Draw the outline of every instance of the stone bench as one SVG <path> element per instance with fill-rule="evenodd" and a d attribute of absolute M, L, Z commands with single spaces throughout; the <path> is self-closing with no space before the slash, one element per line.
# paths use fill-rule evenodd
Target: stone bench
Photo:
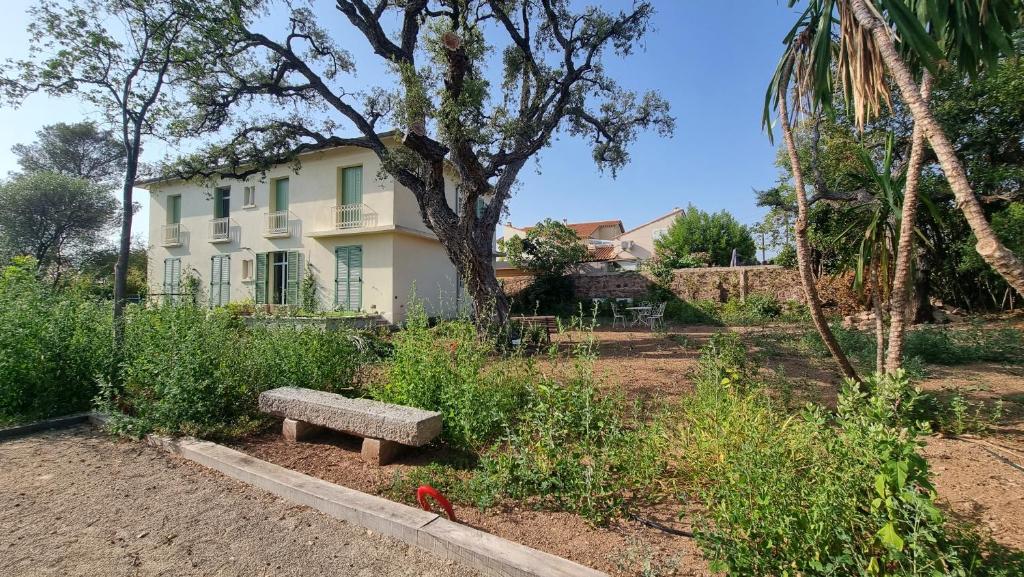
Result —
<path fill-rule="evenodd" d="M 441 413 L 365 399 L 347 398 L 333 393 L 293 387 L 282 387 L 264 392 L 259 396 L 259 407 L 262 412 L 284 418 L 282 433 L 286 440 L 300 441 L 325 428 L 363 437 L 361 454 L 364 460 L 380 465 L 390 462 L 404 446 L 425 446 L 440 434 L 442 426 Z"/>

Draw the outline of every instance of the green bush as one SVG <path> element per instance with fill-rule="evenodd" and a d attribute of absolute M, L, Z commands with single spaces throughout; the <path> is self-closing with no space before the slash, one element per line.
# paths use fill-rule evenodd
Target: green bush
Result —
<path fill-rule="evenodd" d="M 513 356 L 489 365 L 490 358 L 496 354 L 493 341 L 479 336 L 473 324 L 467 320 L 446 321 L 430 328 L 424 307 L 414 302 L 409 304 L 409 316 L 403 330 L 395 335 L 393 353 L 389 363 L 387 381 L 371 387 L 370 393 L 376 400 L 438 411 L 444 415 L 443 440 L 456 448 L 472 451 L 480 450 L 503 434 L 522 405 L 535 374 L 532 362 Z"/>
<path fill-rule="evenodd" d="M 696 537 L 714 569 L 733 575 L 964 575 L 1000 574 L 986 559 L 979 540 L 970 531 L 951 527 L 937 505 L 926 460 L 918 454 L 919 436 L 928 430 L 917 422 L 919 394 L 902 375 L 868 378 L 863 385 L 847 383 L 840 394 L 837 413 L 832 417 L 816 406 L 797 416 L 785 413 L 762 391 L 741 357 L 736 343 L 724 338 L 707 346 L 702 354 L 695 395 L 685 400 L 679 419 L 676 459 L 680 470 L 706 508 L 697 525 Z"/>
<path fill-rule="evenodd" d="M 1001 362 L 1017 364 L 1024 363 L 1024 332 L 1014 328 L 997 328 L 973 326 L 966 328 L 934 327 L 922 327 L 908 332 L 905 349 L 907 356 L 916 356 L 929 363 L 944 365 L 956 365 L 974 362 Z"/>
<path fill-rule="evenodd" d="M 724 322 L 731 325 L 750 325 L 763 324 L 777 319 L 783 312 L 782 305 L 773 296 L 760 294 L 752 294 L 743 299 L 731 298 L 722 306 L 721 317 Z"/>
<path fill-rule="evenodd" d="M 112 355 L 111 309 L 108 304 L 94 299 L 79 291 L 58 291 L 35 278 L 35 262 L 29 259 L 15 259 L 14 264 L 0 271 L 0 422 L 21 422 L 86 410 L 97 393 L 97 379 L 108 376 Z"/>
<path fill-rule="evenodd" d="M 523 501 L 537 499 L 536 505 L 577 513 L 594 522 L 604 522 L 623 511 L 627 495 L 642 501 L 668 465 L 664 457 L 666 440 L 659 423 L 639 423 L 622 398 L 604 395 L 597 390 L 587 361 L 578 361 L 573 376 L 560 383 L 546 378 L 537 383 L 527 403 L 521 409 L 518 423 L 502 441 L 481 456 L 481 472 L 476 480 L 487 500 L 480 504 L 489 504 L 502 497 Z"/>
<path fill-rule="evenodd" d="M 348 332 L 327 332 L 317 327 L 257 326 L 249 328 L 226 310 L 208 310 L 189 305 L 150 308 L 132 307 L 128 310 L 125 335 L 128 346 L 122 366 L 123 391 L 107 390 L 104 401 L 107 408 L 126 413 L 115 421 L 121 431 L 136 434 L 152 431 L 203 436 L 227 436 L 247 433 L 266 420 L 257 407 L 258 395 L 265 390 L 282 386 L 296 386 L 351 394 L 355 373 L 366 357 L 359 349 L 360 340 Z"/>

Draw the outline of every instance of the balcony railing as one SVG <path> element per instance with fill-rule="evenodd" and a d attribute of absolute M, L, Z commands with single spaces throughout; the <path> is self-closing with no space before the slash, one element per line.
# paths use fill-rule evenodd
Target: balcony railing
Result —
<path fill-rule="evenodd" d="M 169 247 L 179 246 L 182 244 L 181 237 L 181 227 L 180 223 L 175 223 L 171 224 L 162 225 L 161 232 L 161 242 L 162 246 Z"/>
<path fill-rule="evenodd" d="M 292 214 L 288 211 L 279 211 L 266 213 L 264 236 L 274 238 L 287 237 L 291 234 L 289 217 Z"/>
<path fill-rule="evenodd" d="M 377 213 L 364 204 L 349 204 L 347 205 L 338 205 L 333 208 L 334 213 L 333 228 L 341 230 L 359 228 L 377 225 Z"/>
<path fill-rule="evenodd" d="M 210 228 L 209 234 L 210 242 L 215 243 L 227 242 L 231 240 L 230 236 L 231 222 L 230 218 L 224 217 L 226 218 L 219 218 L 211 219 L 209 224 Z"/>

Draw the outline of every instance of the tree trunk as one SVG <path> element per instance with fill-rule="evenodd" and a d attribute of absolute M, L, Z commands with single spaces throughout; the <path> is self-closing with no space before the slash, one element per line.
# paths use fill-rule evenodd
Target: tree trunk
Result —
<path fill-rule="evenodd" d="M 792 169 L 798 212 L 795 228 L 795 241 L 799 272 L 808 303 L 808 308 L 814 324 L 827 348 L 835 359 L 845 377 L 860 380 L 856 372 L 849 360 L 838 344 L 824 316 L 811 268 L 811 254 L 807 236 L 808 216 L 808 205 L 801 167 L 789 119 L 787 97 L 790 68 L 784 75 L 785 80 L 780 88 L 779 99 L 779 118 Z"/>
<path fill-rule="evenodd" d="M 906 331 L 913 316 L 909 311 L 908 300 L 911 283 L 911 264 L 914 259 L 914 241 L 918 204 L 918 191 L 925 150 L 926 139 L 923 127 L 915 122 L 913 131 L 910 156 L 906 171 L 905 185 L 893 285 L 890 301 L 890 326 L 888 350 L 885 361 L 885 371 L 891 373 L 901 367 Z M 921 91 L 922 100 L 926 103 L 930 100 L 932 77 L 926 70 L 923 76 Z"/>
<path fill-rule="evenodd" d="M 897 52 L 888 27 L 878 20 L 867 6 L 865 0 L 853 0 L 853 11 L 859 23 L 870 31 L 886 66 L 899 87 L 902 98 L 911 110 L 916 126 L 920 125 L 924 130 L 945 174 L 959 206 L 978 241 L 975 248 L 981 257 L 1006 280 L 1008 284 L 1020 293 L 1024 295 L 1024 263 L 1001 243 L 986 219 L 984 212 L 969 183 L 965 170 L 948 138 L 922 98 L 920 91 L 907 65 Z"/>
<path fill-rule="evenodd" d="M 886 368 L 885 361 L 885 336 L 883 310 L 881 305 L 882 299 L 882 288 L 879 279 L 879 275 L 880 261 L 876 253 L 870 266 L 870 287 L 873 312 L 875 317 L 876 355 L 876 364 L 875 369 L 876 373 L 881 374 L 885 372 Z"/>
<path fill-rule="evenodd" d="M 122 219 L 117 260 L 114 269 L 113 304 L 113 329 L 115 364 L 113 372 L 116 381 L 119 370 L 117 365 L 120 361 L 124 340 L 124 332 L 123 311 L 126 297 L 127 285 L 127 271 L 129 263 L 133 214 L 133 188 L 138 169 L 138 152 L 128 155 L 126 171 L 122 189 Z"/>

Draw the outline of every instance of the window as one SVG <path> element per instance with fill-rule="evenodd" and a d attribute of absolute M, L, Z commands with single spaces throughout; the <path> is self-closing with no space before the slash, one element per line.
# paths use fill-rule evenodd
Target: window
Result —
<path fill-rule="evenodd" d="M 302 254 L 296 251 L 279 251 L 267 253 L 256 254 L 255 288 L 255 300 L 257 304 L 290 305 L 299 305 L 300 287 L 304 274 Z"/>
<path fill-rule="evenodd" d="M 358 205 L 362 203 L 362 166 L 355 166 L 341 169 L 339 174 L 340 182 L 340 191 L 339 204 L 344 205 Z"/>
<path fill-rule="evenodd" d="M 230 255 L 214 255 L 211 259 L 211 272 L 210 305 L 211 307 L 227 305 L 230 300 Z"/>
<path fill-rule="evenodd" d="M 667 228 L 659 228 L 653 230 L 651 234 L 652 240 L 656 241 L 663 237 L 667 234 Z"/>
<path fill-rule="evenodd" d="M 172 195 L 167 197 L 167 224 L 179 224 L 181 220 L 181 195 Z"/>
<path fill-rule="evenodd" d="M 362 307 L 361 297 L 362 291 L 362 246 L 342 246 L 335 249 L 336 257 L 336 275 L 335 306 L 336 310 L 353 311 L 359 311 Z"/>
<path fill-rule="evenodd" d="M 243 190 L 243 208 L 256 208 L 255 191 L 255 186 L 245 186 Z"/>
<path fill-rule="evenodd" d="M 180 293 L 181 270 L 181 258 L 166 258 L 164 262 L 163 289 L 165 302 L 176 302 L 179 291 Z"/>
<path fill-rule="evenodd" d="M 253 275 L 254 263 L 253 259 L 243 259 L 242 262 L 242 275 L 241 279 L 244 281 L 253 281 Z"/>
<path fill-rule="evenodd" d="M 272 212 L 283 212 L 289 210 L 289 177 L 273 180 L 273 193 L 271 199 L 272 203 L 270 208 Z"/>
<path fill-rule="evenodd" d="M 218 219 L 223 218 L 228 218 L 230 215 L 230 187 L 217 187 L 214 192 L 214 218 Z"/>

